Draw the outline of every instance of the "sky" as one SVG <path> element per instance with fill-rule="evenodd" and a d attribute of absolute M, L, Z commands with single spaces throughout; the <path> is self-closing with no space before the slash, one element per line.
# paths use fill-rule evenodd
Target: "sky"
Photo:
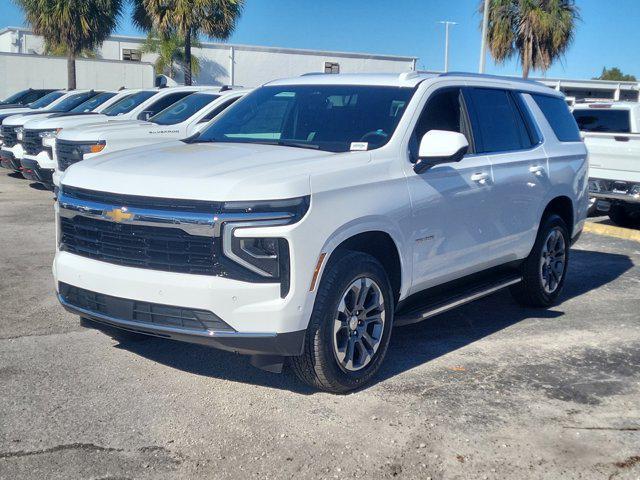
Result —
<path fill-rule="evenodd" d="M 438 21 L 447 20 L 457 22 L 450 30 L 449 70 L 477 72 L 480 53 L 480 16 L 477 12 L 478 0 L 347 0 L 246 0 L 245 11 L 228 43 L 311 49 L 387 54 L 418 57 L 418 69 L 441 70 L 444 65 L 444 27 Z M 577 27 L 575 40 L 563 60 L 554 64 L 546 74 L 547 78 L 591 78 L 600 74 L 603 67 L 617 66 L 624 72 L 640 76 L 640 56 L 637 51 L 640 40 L 640 0 L 576 0 L 582 18 Z M 0 27 L 25 25 L 22 11 L 10 0 L 0 0 Z M 496 65 L 489 56 L 487 60 L 487 73 L 510 75 L 520 75 L 520 68 L 515 60 L 503 65 Z M 131 23 L 128 10 L 121 20 L 115 34 L 142 35 Z"/>

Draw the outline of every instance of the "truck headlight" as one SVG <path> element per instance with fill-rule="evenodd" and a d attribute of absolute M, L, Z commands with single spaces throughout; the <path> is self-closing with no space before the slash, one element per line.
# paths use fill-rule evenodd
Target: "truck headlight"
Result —
<path fill-rule="evenodd" d="M 24 128 L 22 127 L 17 127 L 13 130 L 16 134 L 17 140 L 21 142 L 22 140 L 23 142 L 24 132 Z"/>
<path fill-rule="evenodd" d="M 43 131 L 38 134 L 41 139 L 42 139 L 42 143 L 44 147 L 53 148 L 55 144 L 55 140 L 57 136 L 61 129 Z"/>
<path fill-rule="evenodd" d="M 71 155 L 74 161 L 78 161 L 82 160 L 85 154 L 98 153 L 102 151 L 106 146 L 106 141 L 97 141 L 93 142 L 78 143 L 74 145 L 71 151 Z"/>

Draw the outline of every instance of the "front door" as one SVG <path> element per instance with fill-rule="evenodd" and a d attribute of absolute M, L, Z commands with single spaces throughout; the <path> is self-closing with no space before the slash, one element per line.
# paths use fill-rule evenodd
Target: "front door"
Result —
<path fill-rule="evenodd" d="M 413 265 L 412 293 L 483 269 L 491 263 L 483 254 L 486 244 L 495 238 L 495 231 L 491 221 L 490 202 L 493 189 L 493 177 L 491 164 L 488 156 L 475 153 L 471 124 L 462 88 L 446 87 L 435 91 L 429 96 L 410 140 L 406 173 L 412 203 Z M 430 130 L 443 130 L 460 132 L 466 135 L 470 145 L 470 151 L 461 161 L 439 164 L 420 174 L 414 172 L 411 164 L 417 160 L 419 140 Z"/>

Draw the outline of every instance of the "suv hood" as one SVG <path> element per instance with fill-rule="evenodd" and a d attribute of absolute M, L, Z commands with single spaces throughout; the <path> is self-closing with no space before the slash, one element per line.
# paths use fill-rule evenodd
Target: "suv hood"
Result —
<path fill-rule="evenodd" d="M 177 140 L 150 147 L 127 150 L 101 156 L 72 165 L 66 172 L 62 180 L 62 184 L 86 189 L 143 196 L 220 201 L 281 199 L 301 196 L 310 194 L 310 174 L 340 168 L 346 163 L 351 165 L 367 163 L 370 159 L 370 152 L 353 152 L 341 154 L 299 148 L 256 144 L 226 143 L 202 143 L 186 144 Z"/>

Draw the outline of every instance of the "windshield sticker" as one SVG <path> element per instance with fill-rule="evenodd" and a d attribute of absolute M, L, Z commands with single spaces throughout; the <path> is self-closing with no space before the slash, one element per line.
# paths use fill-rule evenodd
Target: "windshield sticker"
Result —
<path fill-rule="evenodd" d="M 352 142 L 350 147 L 350 151 L 367 151 L 368 149 L 368 142 Z"/>

